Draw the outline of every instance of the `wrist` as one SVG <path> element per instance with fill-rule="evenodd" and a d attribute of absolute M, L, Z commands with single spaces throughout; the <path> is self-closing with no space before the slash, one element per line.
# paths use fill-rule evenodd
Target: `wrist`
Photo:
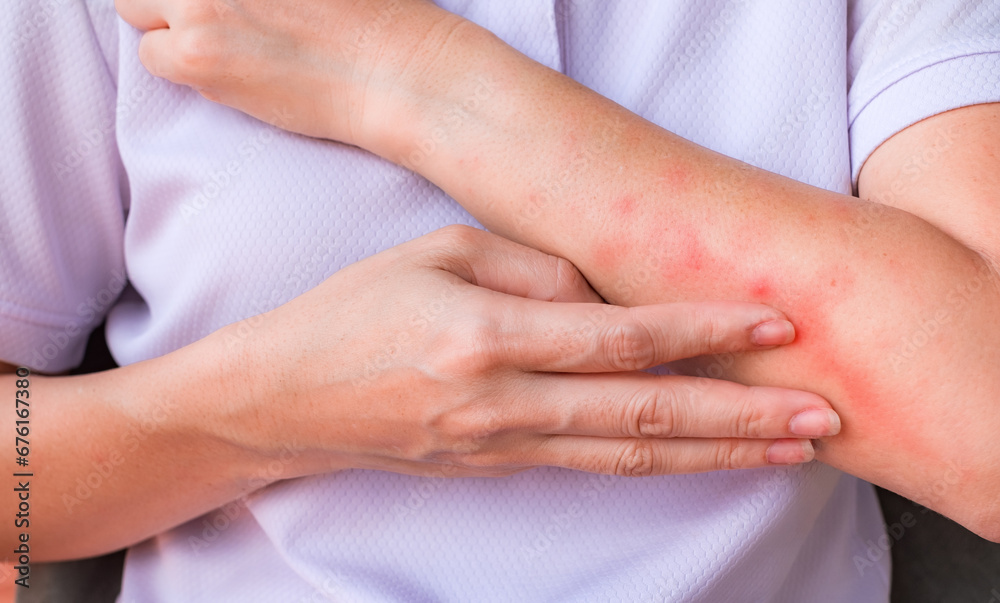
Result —
<path fill-rule="evenodd" d="M 283 477 L 277 474 L 266 481 L 259 479 L 261 468 L 267 467 L 271 457 L 265 439 L 267 435 L 257 425 L 271 422 L 272 417 L 264 415 L 269 406 L 257 403 L 265 389 L 253 347 L 236 345 L 247 333 L 239 329 L 246 321 L 230 325 L 200 340 L 164 356 L 126 367 L 127 372 L 121 382 L 122 399 L 135 404 L 134 410 L 129 411 L 133 423 L 143 430 L 148 431 L 163 445 L 176 450 L 201 451 L 198 456 L 206 460 L 206 466 L 191 469 L 208 472 L 237 490 L 246 493 Z M 148 392 L 139 399 L 129 400 L 128 392 Z"/>
<path fill-rule="evenodd" d="M 195 363 L 206 357 L 214 367 L 215 379 L 207 386 L 215 403 L 203 422 L 209 436 L 223 443 L 232 456 L 239 478 L 245 480 L 251 489 L 258 489 L 276 481 L 351 468 L 346 456 L 332 449 L 328 429 L 317 429 L 316 422 L 325 409 L 313 407 L 317 404 L 327 407 L 338 403 L 332 390 L 302 350 L 311 346 L 300 338 L 288 338 L 288 317 L 283 307 L 270 312 L 228 325 L 197 343 L 190 348 Z M 303 312 L 297 305 L 292 314 Z"/>
<path fill-rule="evenodd" d="M 378 61 L 363 68 L 369 76 L 359 104 L 356 145 L 419 173 L 429 157 L 446 145 L 452 145 L 459 134 L 469 127 L 496 88 L 494 71 L 499 53 L 512 50 L 492 33 L 458 16 L 428 4 L 416 23 L 411 23 L 384 37 L 383 50 L 367 53 L 366 61 Z"/>

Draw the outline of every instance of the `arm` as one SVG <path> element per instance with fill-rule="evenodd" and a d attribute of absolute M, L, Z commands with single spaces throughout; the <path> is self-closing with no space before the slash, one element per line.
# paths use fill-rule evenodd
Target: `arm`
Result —
<path fill-rule="evenodd" d="M 941 127 L 954 127 L 958 147 L 979 150 L 943 158 L 934 177 L 926 173 L 893 196 L 897 208 L 880 206 L 798 183 L 721 156 L 668 133 L 516 53 L 499 54 L 500 41 L 460 24 L 436 65 L 456 70 L 453 60 L 467 56 L 464 72 L 491 76 L 496 91 L 468 123 L 430 154 L 413 153 L 447 123 L 439 112 L 410 107 L 400 114 L 428 116 L 399 150 L 377 142 L 371 145 L 399 163 L 409 164 L 452 195 L 489 228 L 521 242 L 571 260 L 606 299 L 623 305 L 701 299 L 755 300 L 784 309 L 799 328 L 799 341 L 786 349 L 740 358 L 726 375 L 741 382 L 810 389 L 830 399 L 845 420 L 843 433 L 822 443 L 819 459 L 922 502 L 996 541 L 1000 536 L 1000 458 L 993 442 L 1000 425 L 997 397 L 1000 393 L 1000 301 L 996 273 L 990 267 L 1000 251 L 993 229 L 975 225 L 999 223 L 998 183 L 983 176 L 1000 172 L 996 109 L 980 109 L 965 117 L 946 117 Z M 861 193 L 878 197 L 893 183 L 890 174 L 903 168 L 905 143 L 894 143 L 867 168 Z M 450 103 L 475 93 L 473 79 L 453 73 L 437 77 L 459 81 Z M 927 123 L 911 139 L 932 139 L 936 124 Z M 922 342 L 920 331 L 927 331 L 929 345 L 906 347 L 906 342 Z M 462 47 L 485 48 L 496 47 L 481 56 Z M 935 420 L 944 411 L 952 420 Z"/>
<path fill-rule="evenodd" d="M 366 74 L 353 82 L 356 92 L 333 96 L 352 100 L 330 112 L 331 119 L 288 125 L 308 133 L 352 142 L 417 171 L 439 185 L 494 231 L 574 262 L 606 300 L 622 304 L 705 299 L 756 300 L 782 307 L 799 327 L 799 341 L 784 349 L 740 356 L 725 375 L 742 382 L 810 388 L 834 401 L 846 424 L 840 436 L 822 441 L 820 459 L 929 505 L 990 538 L 1000 539 L 1000 460 L 991 441 L 1000 426 L 996 404 L 1000 375 L 995 363 L 1000 339 L 1000 297 L 993 263 L 999 251 L 994 235 L 962 225 L 956 215 L 971 213 L 975 223 L 996 224 L 995 182 L 980 175 L 997 171 L 996 137 L 983 138 L 982 129 L 997 120 L 994 109 L 980 109 L 954 132 L 960 144 L 986 150 L 964 163 L 951 154 L 937 165 L 947 186 L 921 187 L 929 172 L 895 197 L 894 207 L 821 190 L 748 166 L 677 137 L 516 52 L 484 30 L 421 2 L 387 25 L 375 52 L 382 68 L 334 49 L 330 54 Z M 260 115 L 269 102 L 295 102 L 277 89 L 245 95 L 245 84 L 211 77 L 214 69 L 240 72 L 240 60 L 214 40 L 172 60 L 164 51 L 169 32 L 184 31 L 182 16 L 169 29 L 154 31 L 144 43 L 144 59 L 158 74 L 203 87 L 209 97 Z M 878 196 L 886 182 L 880 175 L 902 168 L 894 142 L 873 157 L 862 180 L 862 194 Z M 925 345 L 907 345 L 921 329 L 929 332 Z M 343 92 L 352 85 L 334 77 Z M 938 120 L 930 120 L 916 131 L 932 128 Z M 296 82 L 294 67 L 283 72 Z M 268 63 L 257 55 L 253 66 Z"/>
<path fill-rule="evenodd" d="M 462 228 L 440 230 L 345 268 L 314 289 L 268 313 L 230 325 L 193 344 L 159 358 L 101 373 L 68 377 L 0 375 L 0 393 L 28 401 L 30 428 L 30 526 L 3 521 L 0 540 L 9 560 L 21 533 L 28 533 L 33 561 L 91 556 L 133 544 L 279 480 L 354 467 L 447 477 L 505 475 L 541 464 L 622 475 L 641 470 L 650 456 L 668 460 L 655 470 L 675 473 L 805 462 L 814 456 L 807 437 L 837 431 L 827 403 L 814 394 L 626 372 L 686 356 L 784 344 L 793 338 L 792 326 L 775 310 L 753 303 L 682 304 L 630 309 L 605 306 L 570 264 L 475 229 Z M 6 518 L 13 518 L 18 477 L 4 476 Z M 13 410 L 4 424 L 14 427 Z"/>
<path fill-rule="evenodd" d="M 799 341 L 788 349 L 739 358 L 727 375 L 741 382 L 805 388 L 830 398 L 845 421 L 842 434 L 822 443 L 819 459 L 922 502 L 992 539 L 1000 539 L 1000 460 L 993 438 L 1000 426 L 997 398 L 1000 393 L 1000 301 L 996 273 L 990 267 L 1000 251 L 995 234 L 969 224 L 998 224 L 1000 206 L 988 202 L 1000 188 L 982 175 L 999 172 L 995 109 L 979 110 L 955 131 L 957 146 L 981 151 L 948 156 L 937 165 L 939 185 L 923 188 L 933 177 L 925 174 L 894 196 L 898 210 L 827 192 L 742 164 L 676 137 L 509 50 L 507 61 L 459 50 L 460 44 L 483 49 L 500 43 L 467 26 L 458 26 L 448 58 L 434 63 L 454 69 L 453 57 L 469 56 L 465 72 L 493 75 L 496 92 L 468 124 L 414 167 L 452 195 L 492 230 L 571 260 L 608 301 L 629 305 L 671 300 L 728 299 L 761 301 L 785 310 L 799 328 Z M 444 120 L 432 116 L 399 150 L 372 144 L 403 165 Z M 884 151 L 865 172 L 882 174 L 901 170 L 900 152 Z M 879 196 L 892 179 L 865 174 L 863 194 Z M 905 347 L 922 329 L 929 332 L 928 345 Z M 474 83 L 467 79 L 452 102 L 472 93 Z M 932 139 L 930 122 L 914 138 Z M 936 420 L 945 411 L 952 420 Z"/>
<path fill-rule="evenodd" d="M 280 477 L 268 474 L 264 457 L 228 444 L 212 430 L 212 419 L 206 408 L 210 401 L 225 399 L 225 389 L 242 378 L 238 363 L 228 359 L 218 337 L 201 341 L 166 357 L 93 375 L 53 377 L 33 373 L 27 377 L 28 386 L 17 395 L 29 404 L 28 467 L 15 469 L 34 473 L 33 477 L 14 477 L 10 471 L 3 473 L 6 517 L 1 531 L 5 559 L 13 560 L 19 534 L 27 534 L 32 562 L 98 555 L 126 546 L 236 499 Z M 7 363 L 0 368 L 0 389 L 9 400 L 24 383 Z M 30 508 L 17 526 L 13 519 L 18 501 L 10 493 L 28 481 Z M 4 422 L 13 433 L 13 403 Z M 4 464 L 13 467 L 13 458 Z"/>

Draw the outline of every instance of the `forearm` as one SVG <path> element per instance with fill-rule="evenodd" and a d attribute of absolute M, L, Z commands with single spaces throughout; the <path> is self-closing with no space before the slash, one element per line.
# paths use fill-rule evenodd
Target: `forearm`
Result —
<path fill-rule="evenodd" d="M 12 509 L 19 503 L 13 493 L 19 482 L 28 482 L 30 510 L 18 527 L 13 523 L 14 509 L 5 514 L 1 541 L 9 560 L 21 534 L 28 533 L 32 561 L 42 561 L 91 556 L 125 547 L 221 506 L 282 476 L 266 470 L 270 466 L 260 455 L 235 445 L 214 427 L 227 401 L 227 384 L 241 383 L 240 368 L 220 353 L 217 339 L 212 337 L 160 358 L 101 373 L 68 377 L 29 376 L 30 432 L 29 466 L 16 468 L 18 472 L 32 472 L 33 476 L 14 477 L 6 471 L 4 508 Z M 15 396 L 16 375 L 0 375 L 0 389 L 11 400 Z M 10 410 L 7 420 L 13 441 L 14 411 Z"/>
<path fill-rule="evenodd" d="M 934 227 L 900 210 L 886 210 L 759 171 L 680 139 L 515 52 L 487 32 L 426 2 L 399 4 L 368 2 L 298 12 L 297 17 L 263 28 L 251 12 L 208 18 L 200 8 L 167 18 L 132 6 L 125 19 L 146 30 L 144 61 L 154 73 L 199 89 L 205 96 L 267 119 L 284 106 L 304 118 L 281 124 L 293 130 L 358 145 L 422 173 L 445 189 L 492 230 L 574 261 L 608 300 L 627 304 L 680 299 L 753 299 L 779 305 L 799 324 L 800 340 L 790 350 L 742 356 L 721 374 L 746 381 L 802 385 L 828 397 L 845 413 L 843 435 L 826 443 L 823 459 L 926 502 L 1000 539 L 994 506 L 1000 495 L 1000 470 L 989 438 L 1000 427 L 992 395 L 1000 389 L 994 359 L 1000 340 L 996 283 L 979 256 Z M 899 348 L 929 321 L 941 323 L 916 349 Z M 953 410 L 954 421 L 929 422 L 945 408 Z M 352 31 L 367 31 L 363 44 L 351 44 Z M 947 481 L 946 496 L 937 496 L 935 484 Z M 178 54 L 171 39 L 185 37 Z M 287 53 L 289 38 L 302 52 Z M 964 180 L 983 182 L 981 173 Z M 231 44 L 232 38 L 257 42 Z M 995 199 L 990 190 L 980 200 Z"/>
<path fill-rule="evenodd" d="M 425 78 L 427 101 L 402 130 L 408 143 L 374 139 L 372 149 L 418 171 L 443 188 L 493 231 L 573 261 L 607 300 L 628 305 L 677 300 L 724 299 L 761 301 L 784 310 L 798 326 L 798 342 L 784 350 L 740 356 L 724 373 L 743 382 L 806 388 L 828 397 L 845 419 L 843 434 L 823 443 L 820 459 L 926 503 L 984 532 L 996 535 L 993 502 L 1000 493 L 1000 467 L 985 445 L 1000 426 L 995 411 L 950 430 L 933 425 L 942 412 L 969 413 L 987 411 L 1000 387 L 1000 378 L 992 364 L 1000 337 L 1000 302 L 995 277 L 979 255 L 915 216 L 802 184 L 728 159 L 664 131 L 561 76 L 513 52 L 474 26 L 458 26 L 433 77 Z"/>

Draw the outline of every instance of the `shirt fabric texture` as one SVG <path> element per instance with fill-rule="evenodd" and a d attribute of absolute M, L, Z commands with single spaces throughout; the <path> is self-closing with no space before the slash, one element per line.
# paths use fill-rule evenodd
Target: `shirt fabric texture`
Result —
<path fill-rule="evenodd" d="M 18 1 L 0 17 L 0 39 L 12 48 L 0 54 L 0 100 L 8 149 L 0 176 L 0 359 L 46 371 L 62 371 L 80 362 L 87 334 L 106 316 L 109 348 L 122 365 L 169 353 L 230 323 L 265 312 L 310 289 L 343 266 L 451 223 L 479 226 L 458 204 L 424 179 L 358 149 L 286 133 L 148 74 L 136 58 L 140 34 L 117 18 L 111 0 Z M 791 601 L 887 601 L 889 553 L 879 546 L 882 520 L 872 486 L 817 462 L 800 467 L 630 479 L 545 468 L 499 479 L 435 479 L 357 470 L 282 482 L 134 547 L 127 558 L 121 601 Z M 830 190 L 849 194 L 866 157 L 883 141 L 915 121 L 956 107 L 1000 100 L 1000 2 L 761 1 L 442 0 L 439 4 L 492 30 L 517 49 L 687 139 L 757 166 Z"/>

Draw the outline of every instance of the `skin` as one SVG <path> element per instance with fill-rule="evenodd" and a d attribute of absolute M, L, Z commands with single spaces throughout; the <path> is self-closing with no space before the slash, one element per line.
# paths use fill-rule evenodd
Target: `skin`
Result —
<path fill-rule="evenodd" d="M 30 376 L 31 464 L 45 469 L 44 478 L 33 481 L 30 534 L 34 561 L 91 556 L 133 544 L 282 479 L 352 468 L 374 469 L 433 476 L 503 476 L 542 464 L 623 475 L 645 472 L 646 458 L 670 459 L 657 471 L 675 473 L 803 462 L 814 456 L 808 439 L 793 439 L 792 419 L 800 437 L 834 432 L 840 423 L 825 400 L 815 394 L 677 376 L 659 377 L 631 371 L 694 355 L 769 348 L 792 341 L 795 331 L 779 312 L 762 305 L 733 302 L 656 305 L 630 309 L 605 305 L 570 263 L 469 227 L 450 227 L 386 251 L 340 271 L 313 290 L 268 313 L 234 324 L 166 356 L 101 373 L 68 377 Z M 3 539 L 11 551 L 17 532 L 11 522 L 3 525 Z M 15 392 L 15 376 L 2 375 L 0 389 Z"/>
<path fill-rule="evenodd" d="M 267 6 L 248 0 L 222 18 L 182 0 L 161 11 L 156 3 L 119 1 L 121 14 L 138 27 L 153 30 L 144 39 L 139 55 L 154 74 L 201 89 L 206 96 L 257 116 L 308 98 L 328 101 L 286 128 L 357 145 L 419 172 L 440 186 L 494 232 L 573 262 L 605 300 L 624 305 L 683 300 L 725 299 L 761 301 L 783 309 L 798 327 L 798 341 L 779 350 L 738 356 L 724 375 L 738 382 L 806 388 L 830 398 L 845 424 L 839 436 L 820 441 L 819 459 L 935 508 L 989 539 L 1000 540 L 1000 459 L 993 441 L 1000 425 L 996 402 L 1000 387 L 1000 281 L 997 270 L 1000 173 L 1000 110 L 994 105 L 965 108 L 924 120 L 885 143 L 867 161 L 858 184 L 861 200 L 808 186 L 727 158 L 680 138 L 521 55 L 481 28 L 423 2 L 404 3 L 362 52 L 350 53 L 353 23 L 374 23 L 393 3 L 339 3 L 336 8 L 349 25 L 302 23 L 287 15 L 264 31 L 250 17 Z M 291 39 L 314 61 L 295 61 L 279 49 Z M 230 51 L 235 38 L 257 42 L 250 56 Z"/>

